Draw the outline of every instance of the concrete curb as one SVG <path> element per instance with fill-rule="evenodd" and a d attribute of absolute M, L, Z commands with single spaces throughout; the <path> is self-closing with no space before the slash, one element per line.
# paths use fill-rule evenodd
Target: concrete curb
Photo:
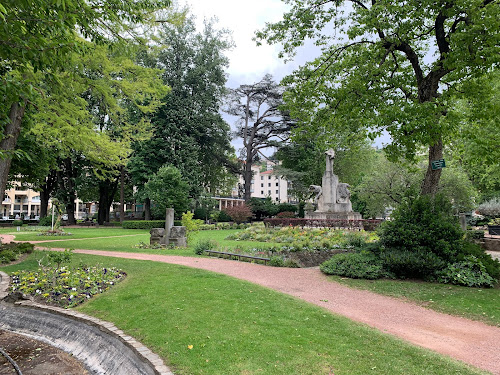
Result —
<path fill-rule="evenodd" d="M 73 310 L 39 304 L 31 301 L 18 301 L 15 305 L 29 308 L 67 317 L 97 328 L 106 334 L 116 338 L 133 351 L 146 363 L 153 369 L 156 375 L 174 375 L 172 371 L 166 366 L 160 357 L 145 346 L 132 337 L 127 335 L 113 324 L 87 315 Z M 0 270 L 0 300 L 8 295 L 8 288 L 10 280 L 9 276 Z"/>

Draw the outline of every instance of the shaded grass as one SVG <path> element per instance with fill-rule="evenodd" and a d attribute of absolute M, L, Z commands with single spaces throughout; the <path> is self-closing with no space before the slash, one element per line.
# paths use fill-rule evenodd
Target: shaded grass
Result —
<path fill-rule="evenodd" d="M 162 263 L 80 255 L 74 255 L 74 263 L 84 262 L 90 264 L 100 263 L 124 269 L 129 275 L 124 281 L 78 308 L 82 312 L 110 321 L 154 350 L 173 368 L 176 374 L 333 374 L 337 375 L 394 374 L 479 374 L 483 372 L 423 349 L 418 348 L 362 325 L 332 314 L 321 308 L 259 286 L 215 273 Z M 21 264 L 4 268 L 8 271 L 37 264 L 32 255 L 29 260 Z M 192 351 L 187 345 L 193 345 Z"/>
<path fill-rule="evenodd" d="M 410 300 L 437 311 L 465 317 L 470 319 L 482 321 L 488 324 L 493 325 L 500 326 L 500 288 L 472 288 L 447 284 L 442 284 L 410 280 L 388 280 L 384 279 L 376 280 L 350 279 L 337 276 L 329 276 L 331 280 L 348 286 L 402 299 Z"/>

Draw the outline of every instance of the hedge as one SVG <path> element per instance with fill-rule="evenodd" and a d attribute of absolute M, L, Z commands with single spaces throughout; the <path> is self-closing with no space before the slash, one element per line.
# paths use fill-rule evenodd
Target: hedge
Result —
<path fill-rule="evenodd" d="M 145 229 L 160 228 L 164 228 L 165 226 L 165 220 L 132 220 L 130 221 L 124 221 L 122 227 L 126 229 Z"/>

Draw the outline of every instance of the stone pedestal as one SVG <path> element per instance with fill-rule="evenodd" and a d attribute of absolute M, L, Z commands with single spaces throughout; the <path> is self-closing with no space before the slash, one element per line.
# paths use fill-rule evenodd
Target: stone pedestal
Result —
<path fill-rule="evenodd" d="M 187 247 L 186 228 L 183 226 L 174 226 L 174 208 L 167 208 L 166 213 L 165 228 L 154 228 L 150 230 L 150 244 L 160 244 L 166 247 L 170 245 L 173 245 L 177 247 Z"/>

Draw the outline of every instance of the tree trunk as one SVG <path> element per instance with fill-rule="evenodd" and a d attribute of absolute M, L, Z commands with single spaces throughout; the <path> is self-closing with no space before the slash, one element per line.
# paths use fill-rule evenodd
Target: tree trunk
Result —
<path fill-rule="evenodd" d="M 46 178 L 46 181 L 42 188 L 40 192 L 40 218 L 46 217 L 48 213 L 48 204 L 53 191 L 54 191 L 57 181 L 57 174 L 55 170 L 52 170 Z"/>
<path fill-rule="evenodd" d="M 27 101 L 25 99 L 21 106 L 17 101 L 11 105 L 9 115 L 9 122 L 7 123 L 3 132 L 3 138 L 0 142 L 0 151 L 5 151 L 10 152 L 14 151 L 21 129 L 22 119 L 24 115 Z M 12 156 L 8 155 L 4 158 L 0 158 L 0 196 L 3 200 L 7 183 L 12 160 Z"/>
<path fill-rule="evenodd" d="M 424 180 L 421 187 L 421 194 L 424 195 L 434 195 L 438 192 L 439 182 L 441 175 L 441 169 L 433 170 L 431 165 L 432 161 L 438 160 L 443 158 L 443 143 L 441 137 L 435 144 L 429 147 L 429 154 L 428 159 L 429 163 Z"/>
<path fill-rule="evenodd" d="M 145 220 L 151 220 L 151 203 L 150 198 L 145 198 L 144 202 L 144 206 Z"/>
<path fill-rule="evenodd" d="M 99 183 L 99 198 L 98 219 L 98 223 L 101 225 L 105 223 L 110 221 L 110 209 L 115 195 L 118 187 L 119 177 L 113 181 L 107 180 Z"/>
<path fill-rule="evenodd" d="M 249 201 L 251 197 L 251 189 L 252 171 L 252 167 L 253 155 L 251 147 L 247 147 L 246 154 L 246 160 L 243 171 L 244 187 L 244 198 L 245 202 Z M 254 187 L 256 187 L 258 183 L 254 182 Z"/>
<path fill-rule="evenodd" d="M 76 197 L 75 184 L 76 172 L 73 167 L 73 160 L 69 157 L 64 159 L 60 165 L 60 170 L 56 171 L 57 177 L 58 187 L 60 190 L 58 194 L 66 210 L 66 214 L 69 216 L 67 221 L 70 226 L 76 224 L 75 215 L 75 203 Z"/>
<path fill-rule="evenodd" d="M 125 220 L 125 216 L 124 191 L 124 187 L 125 171 L 123 166 L 121 167 L 120 180 L 120 224 L 123 224 L 124 218 Z"/>

